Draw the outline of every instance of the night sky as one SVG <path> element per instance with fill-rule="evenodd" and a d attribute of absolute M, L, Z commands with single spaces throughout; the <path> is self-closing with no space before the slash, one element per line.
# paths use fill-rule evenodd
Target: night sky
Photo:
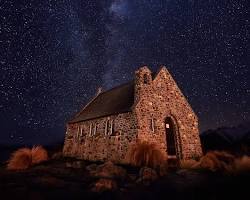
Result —
<path fill-rule="evenodd" d="M 222 126 L 236 125 L 250 120 L 250 99 L 249 38 L 250 34 L 249 11 L 247 5 L 247 0 L 222 1 L 216 0 L 167 0 L 163 1 L 153 0 L 149 1 L 139 0 L 115 0 L 111 1 L 89 0 L 24 1 L 2 0 L 0 4 L 0 128 L 0 144 L 46 144 L 61 141 L 64 136 L 65 123 L 76 112 L 95 94 L 98 87 L 109 88 L 131 80 L 134 72 L 139 66 L 148 65 L 154 72 L 161 65 L 166 65 L 199 117 L 201 131 Z"/>

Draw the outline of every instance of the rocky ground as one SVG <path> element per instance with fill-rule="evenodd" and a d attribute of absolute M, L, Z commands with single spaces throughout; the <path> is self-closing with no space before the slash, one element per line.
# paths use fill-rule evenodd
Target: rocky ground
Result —
<path fill-rule="evenodd" d="M 243 199 L 249 197 L 250 174 L 225 175 L 227 174 L 195 170 L 173 170 L 166 173 L 158 172 L 148 168 L 135 168 L 127 166 L 119 166 L 115 165 L 110 162 L 104 163 L 92 163 L 84 161 L 69 159 L 60 159 L 56 160 L 51 160 L 42 164 L 37 165 L 27 170 L 19 172 L 6 171 L 3 164 L 0 169 L 0 199 L 33 199 L 37 200 L 52 199 L 136 199 L 200 199 L 204 200 L 225 199 Z"/>

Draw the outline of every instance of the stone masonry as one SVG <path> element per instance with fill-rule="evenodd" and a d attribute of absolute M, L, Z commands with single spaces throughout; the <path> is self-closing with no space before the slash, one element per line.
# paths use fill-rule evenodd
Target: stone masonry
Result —
<path fill-rule="evenodd" d="M 135 78 L 130 87 L 126 86 L 117 87 L 109 91 L 98 93 L 91 102 L 84 107 L 67 125 L 67 128 L 63 152 L 65 156 L 75 157 L 88 160 L 97 161 L 103 161 L 110 160 L 117 163 L 122 163 L 126 162 L 126 155 L 130 146 L 134 144 L 139 140 L 148 141 L 157 144 L 161 150 L 168 155 L 168 142 L 166 135 L 168 132 L 168 124 L 166 124 L 166 118 L 171 119 L 173 126 L 175 153 L 176 158 L 180 160 L 190 159 L 200 157 L 202 153 L 198 127 L 198 119 L 191 107 L 168 71 L 165 67 L 161 67 L 155 75 L 145 66 L 135 72 Z M 112 106 L 107 105 L 113 100 Z M 129 96 L 130 100 L 123 100 Z M 119 101 L 118 97 L 124 94 Z"/>

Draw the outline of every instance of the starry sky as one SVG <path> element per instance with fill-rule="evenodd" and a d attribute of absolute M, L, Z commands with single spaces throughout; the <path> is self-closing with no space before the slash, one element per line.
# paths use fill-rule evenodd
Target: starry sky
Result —
<path fill-rule="evenodd" d="M 165 65 L 170 71 L 200 119 L 200 131 L 212 128 L 235 125 L 250 120 L 250 100 L 249 37 L 250 33 L 249 12 L 247 5 L 247 0 L 221 1 L 215 0 L 113 0 L 104 1 L 96 0 L 61 0 L 25 1 L 3 0 L 0 3 L 0 140 L 0 144 L 51 144 L 62 140 L 64 136 L 65 123 L 76 112 L 95 94 L 98 87 L 108 89 L 132 79 L 134 71 L 140 66 L 147 65 L 154 71 L 161 65 Z"/>

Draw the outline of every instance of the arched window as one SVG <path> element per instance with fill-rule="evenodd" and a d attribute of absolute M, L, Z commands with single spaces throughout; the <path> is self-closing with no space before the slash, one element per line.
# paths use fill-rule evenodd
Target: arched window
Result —
<path fill-rule="evenodd" d="M 78 126 L 77 129 L 77 133 L 75 139 L 77 142 L 79 140 L 80 132 L 80 126 Z"/>
<path fill-rule="evenodd" d="M 93 134 L 95 137 L 97 129 L 97 124 L 95 123 L 94 125 Z"/>
<path fill-rule="evenodd" d="M 84 136 L 83 135 L 83 126 L 79 126 L 81 127 L 80 130 L 80 137 Z"/>
<path fill-rule="evenodd" d="M 112 120 L 112 122 L 111 126 L 112 124 L 111 129 L 111 136 L 118 136 L 119 134 L 120 133 L 115 130 L 115 120 Z"/>
<path fill-rule="evenodd" d="M 92 134 L 92 123 L 90 123 L 89 130 L 89 135 L 91 138 Z"/>
<path fill-rule="evenodd" d="M 144 84 L 148 84 L 149 82 L 149 75 L 148 74 L 144 74 L 143 77 L 143 82 Z"/>
<path fill-rule="evenodd" d="M 176 129 L 173 121 L 172 118 L 168 117 L 167 117 L 165 121 L 166 138 L 167 140 L 167 149 L 168 155 L 175 155 L 175 157 L 177 152 L 176 145 Z"/>
<path fill-rule="evenodd" d="M 155 132 L 155 119 L 153 118 L 151 118 L 150 123 L 150 128 L 153 133 Z"/>
<path fill-rule="evenodd" d="M 109 134 L 110 121 L 109 118 L 106 122 L 105 127 L 105 134 L 104 132 L 105 136 Z"/>

